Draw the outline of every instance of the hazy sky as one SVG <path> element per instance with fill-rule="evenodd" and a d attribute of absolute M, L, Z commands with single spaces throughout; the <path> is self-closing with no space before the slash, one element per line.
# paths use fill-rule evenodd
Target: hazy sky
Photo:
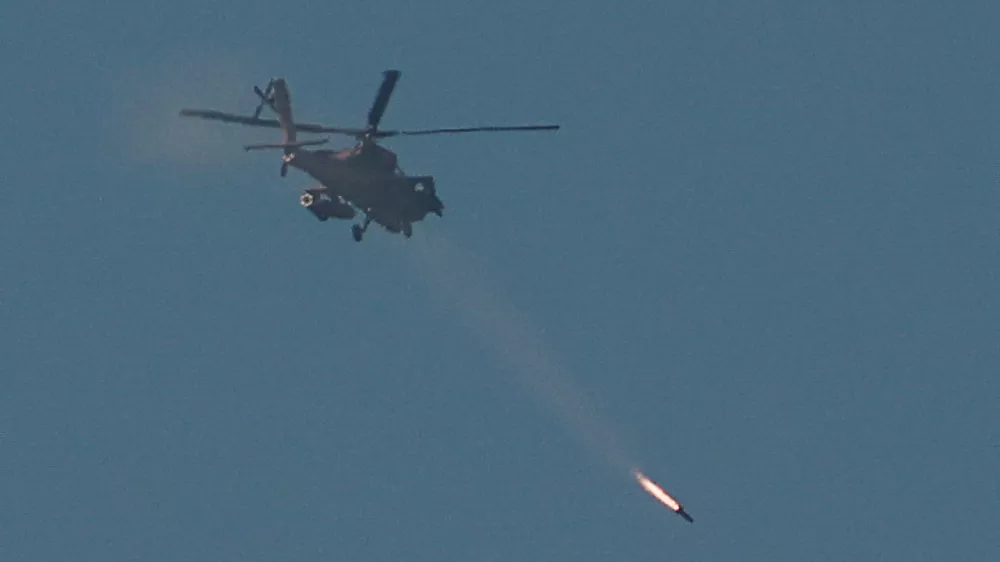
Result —
<path fill-rule="evenodd" d="M 0 216 L 0 557 L 3 561 L 222 561 L 993 560 L 1000 556 L 1000 202 L 1000 5 L 993 1 L 896 3 L 769 1 L 617 2 L 118 2 L 100 4 L 43 2 L 4 12 Z M 243 143 L 278 141 L 278 132 L 179 119 L 182 106 L 252 112 L 252 85 L 285 76 L 299 120 L 360 126 L 386 68 L 403 72 L 382 127 L 560 123 L 560 132 L 393 139 L 407 173 L 435 175 L 446 214 L 418 224 L 410 241 L 375 228 L 357 245 L 345 221 L 318 222 L 298 205 L 298 195 L 313 182 L 297 170 L 279 178 L 279 153 L 244 153 Z M 697 521 L 691 526 L 654 502 L 628 476 L 635 465 L 677 495 Z"/>

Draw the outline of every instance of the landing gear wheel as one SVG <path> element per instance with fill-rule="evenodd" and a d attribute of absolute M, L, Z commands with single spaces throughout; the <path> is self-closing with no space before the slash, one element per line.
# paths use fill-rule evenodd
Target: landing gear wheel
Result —
<path fill-rule="evenodd" d="M 352 236 L 356 242 L 361 242 L 363 235 L 373 220 L 373 217 L 369 214 L 367 214 L 363 223 L 363 225 L 352 225 Z"/>

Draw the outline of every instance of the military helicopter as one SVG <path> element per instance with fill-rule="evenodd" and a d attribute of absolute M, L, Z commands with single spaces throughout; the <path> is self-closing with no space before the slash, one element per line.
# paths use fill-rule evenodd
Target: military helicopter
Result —
<path fill-rule="evenodd" d="M 182 109 L 181 116 L 263 127 L 280 128 L 283 133 L 283 143 L 247 145 L 246 150 L 279 149 L 283 151 L 280 175 L 285 178 L 289 166 L 302 170 L 321 184 L 302 192 L 300 203 L 322 222 L 332 218 L 351 220 L 360 213 L 364 215 L 362 223 L 352 225 L 353 240 L 360 242 L 371 223 L 375 222 L 390 232 L 401 233 L 408 238 L 412 236 L 412 224 L 425 218 L 430 212 L 442 217 L 444 206 L 437 195 L 433 176 L 407 176 L 400 167 L 396 153 L 378 144 L 376 140 L 389 137 L 474 132 L 558 130 L 559 125 L 491 126 L 413 130 L 379 130 L 379 124 L 401 73 L 395 70 L 384 71 L 383 79 L 368 114 L 366 128 L 346 128 L 294 122 L 290 93 L 284 78 L 272 78 L 263 90 L 254 85 L 253 90 L 260 100 L 252 116 L 244 116 L 212 110 Z M 338 134 L 356 137 L 357 143 L 353 148 L 337 150 L 309 150 L 305 147 L 325 144 L 330 139 L 297 140 L 297 132 Z M 260 115 L 265 106 L 278 115 L 278 120 L 262 119 Z"/>

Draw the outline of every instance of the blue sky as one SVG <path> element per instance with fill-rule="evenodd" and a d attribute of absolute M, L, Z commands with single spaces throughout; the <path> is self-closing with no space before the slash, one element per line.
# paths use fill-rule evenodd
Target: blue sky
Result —
<path fill-rule="evenodd" d="M 1000 147 L 997 4 L 772 2 L 434 2 L 422 3 L 111 2 L 99 8 L 43 1 L 0 20 L 4 59 L 0 271 L 0 557 L 6 560 L 615 560 L 994 559 L 1000 551 L 1000 312 L 997 301 Z M 278 154 L 242 152 L 245 143 L 274 141 L 276 132 L 179 120 L 181 106 L 252 112 L 251 86 L 281 75 L 289 81 L 297 119 L 360 126 L 386 68 L 403 72 L 382 126 L 405 128 L 555 122 L 559 133 L 446 136 L 393 140 L 406 171 L 435 176 L 446 214 L 418 224 L 410 241 L 374 229 L 361 245 L 351 241 L 348 222 L 319 223 L 297 204 L 311 180 L 295 171 L 281 179 Z M 690 526 L 646 497 L 623 468 L 635 464 L 677 496 L 697 520 Z"/>

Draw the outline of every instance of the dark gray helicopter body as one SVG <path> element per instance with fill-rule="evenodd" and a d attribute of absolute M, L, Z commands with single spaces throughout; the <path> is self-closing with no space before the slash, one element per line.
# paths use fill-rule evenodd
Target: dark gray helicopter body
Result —
<path fill-rule="evenodd" d="M 412 224 L 421 220 L 431 213 L 441 216 L 445 206 L 437 196 L 433 176 L 407 176 L 400 170 L 396 153 L 377 144 L 376 139 L 394 136 L 483 131 L 524 130 L 556 130 L 559 126 L 482 127 L 409 131 L 379 131 L 378 126 L 400 72 L 387 71 L 369 114 L 367 129 L 352 129 L 295 123 L 292 114 L 289 90 L 283 78 L 272 79 L 264 91 L 254 88 L 261 101 L 252 118 L 209 110 L 182 110 L 181 115 L 254 126 L 280 128 L 285 136 L 282 143 L 245 146 L 245 150 L 266 149 L 283 149 L 281 176 L 285 176 L 289 166 L 302 170 L 320 183 L 317 187 L 305 190 L 299 201 L 321 221 L 332 218 L 353 220 L 360 211 L 365 216 L 363 224 L 352 226 L 353 238 L 359 242 L 372 221 L 392 232 L 412 236 Z M 354 148 L 343 150 L 309 150 L 304 147 L 326 143 L 327 139 L 297 141 L 298 132 L 347 134 L 360 139 Z M 259 115 L 265 104 L 277 113 L 278 120 L 259 119 Z"/>

